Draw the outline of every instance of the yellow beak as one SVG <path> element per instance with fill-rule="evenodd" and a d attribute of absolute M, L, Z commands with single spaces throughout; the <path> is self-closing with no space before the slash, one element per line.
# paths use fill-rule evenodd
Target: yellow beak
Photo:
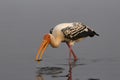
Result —
<path fill-rule="evenodd" d="M 36 56 L 36 60 L 35 58 L 36 61 L 41 61 L 44 53 L 46 49 L 50 42 L 50 40 L 46 39 L 44 39 L 40 47 Z"/>

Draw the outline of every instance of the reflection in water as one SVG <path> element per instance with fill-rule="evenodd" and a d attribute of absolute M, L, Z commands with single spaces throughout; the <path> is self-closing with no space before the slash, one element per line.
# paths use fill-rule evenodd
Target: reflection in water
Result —
<path fill-rule="evenodd" d="M 72 72 L 73 68 L 77 67 L 78 66 L 82 66 L 88 64 L 99 62 L 101 62 L 101 60 L 97 59 L 88 60 L 84 59 L 86 60 L 81 60 L 81 62 L 77 61 L 78 62 L 74 62 L 74 61 L 71 57 L 71 53 L 69 56 L 68 64 L 61 64 L 64 65 L 68 65 L 68 73 L 67 71 L 68 74 L 61 75 L 63 72 L 64 71 L 66 70 L 62 67 L 51 67 L 49 66 L 45 67 L 47 66 L 43 67 L 37 67 L 37 71 L 36 74 L 37 72 L 36 80 L 44 80 L 44 75 L 48 75 L 54 78 L 58 78 L 63 77 L 67 78 L 67 80 L 72 80 Z M 88 78 L 88 80 L 101 80 L 98 78 Z M 77 80 L 79 80 L 78 78 Z"/>
<path fill-rule="evenodd" d="M 64 69 L 60 67 L 37 67 L 38 71 L 37 69 L 37 74 L 38 74 L 41 75 L 39 74 L 46 75 L 51 75 L 58 74 L 62 73 Z"/>
<path fill-rule="evenodd" d="M 72 67 L 73 69 L 72 63 L 75 63 L 73 62 L 72 62 L 71 55 L 72 53 L 70 51 L 69 58 L 69 68 L 68 79 L 66 80 L 72 80 Z"/>
<path fill-rule="evenodd" d="M 72 54 L 70 50 L 69 59 L 69 68 L 68 79 L 66 80 L 72 80 L 72 70 L 75 66 L 75 62 L 76 63 L 73 59 L 72 61 L 72 56 L 71 58 Z"/>
<path fill-rule="evenodd" d="M 72 70 L 73 66 L 72 68 L 72 62 L 70 60 L 69 65 L 69 71 L 68 76 L 68 80 L 72 80 Z"/>
<path fill-rule="evenodd" d="M 62 75 L 58 75 L 62 73 L 63 73 L 64 69 L 65 68 L 59 67 L 48 67 L 50 66 L 44 67 L 37 67 L 37 74 L 36 79 L 39 80 L 44 80 L 43 74 L 44 75 L 51 75 L 49 76 L 57 78 L 62 77 L 66 77 L 67 79 L 68 80 L 72 80 L 72 71 L 73 67 L 77 66 L 75 64 L 75 62 L 71 59 L 71 55 L 70 57 L 69 60 L 68 64 L 69 62 L 69 69 L 68 74 Z"/>
<path fill-rule="evenodd" d="M 98 59 L 100 58 L 94 59 L 84 59 L 84 58 L 77 61 L 78 62 L 73 62 L 75 61 L 71 58 L 71 54 L 70 53 L 68 63 L 64 64 L 56 64 L 59 65 L 65 65 L 66 66 L 67 64 L 68 68 L 67 67 L 68 71 L 67 72 L 65 68 L 62 68 L 65 66 L 59 67 L 51 67 L 49 66 L 45 67 L 47 66 L 43 67 L 37 67 L 37 74 L 36 79 L 39 80 L 44 80 L 45 77 L 47 77 L 43 75 L 48 75 L 52 77 L 53 78 L 59 78 L 64 77 L 62 78 L 67 78 L 67 80 L 72 80 L 73 76 L 72 75 L 73 68 L 77 67 L 78 66 L 82 66 L 91 64 L 95 63 L 108 62 L 106 63 L 111 62 L 109 63 L 114 62 L 119 62 L 120 60 L 120 58 L 102 58 Z M 101 80 L 98 78 L 91 78 L 91 77 L 86 80 Z M 79 80 L 78 78 L 77 80 Z"/>
<path fill-rule="evenodd" d="M 37 79 L 38 80 L 44 80 L 43 75 L 50 75 L 52 77 L 65 77 L 63 76 L 57 76 L 62 73 L 63 73 L 64 69 L 65 68 L 59 67 L 37 67 L 37 77 L 36 75 Z"/>
<path fill-rule="evenodd" d="M 36 79 L 39 80 L 44 80 L 43 74 L 44 75 L 50 75 L 50 76 L 55 78 L 64 77 L 68 77 L 68 79 L 66 80 L 72 80 L 72 68 L 74 67 L 72 67 L 74 63 L 72 61 L 69 65 L 69 69 L 68 74 L 64 75 L 58 75 L 64 72 L 63 71 L 64 69 L 60 67 L 40 67 L 42 68 L 38 67 L 37 66 L 38 71 L 37 69 L 37 74 Z"/>

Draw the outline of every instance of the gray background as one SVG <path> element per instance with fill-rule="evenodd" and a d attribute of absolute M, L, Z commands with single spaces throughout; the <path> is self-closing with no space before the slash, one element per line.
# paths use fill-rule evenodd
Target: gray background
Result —
<path fill-rule="evenodd" d="M 35 72 L 36 62 L 34 62 L 35 56 L 37 52 L 37 50 L 44 34 L 49 32 L 49 29 L 60 23 L 67 22 L 74 22 L 78 21 L 82 22 L 86 24 L 92 28 L 101 35 L 99 36 L 101 37 L 88 38 L 74 46 L 74 50 L 80 59 L 81 58 L 103 60 L 103 62 L 108 61 L 106 60 L 113 59 L 111 60 L 115 62 L 112 65 L 109 61 L 105 63 L 103 64 L 107 64 L 109 62 L 109 64 L 102 67 L 102 69 L 100 65 L 94 68 L 96 68 L 97 71 L 100 67 L 100 71 L 103 71 L 100 76 L 97 76 L 103 80 L 119 80 L 120 78 L 120 72 L 119 70 L 120 64 L 119 60 L 120 56 L 120 35 L 119 37 L 120 31 L 119 33 L 120 28 L 119 23 L 120 25 L 120 0 L 0 0 L 0 76 L 1 80 L 8 80 L 6 79 L 13 80 L 35 80 L 36 76 Z M 53 59 L 61 59 L 63 63 L 64 61 L 68 56 L 68 49 L 66 45 L 65 44 L 61 44 L 60 48 L 54 49 L 50 47 L 49 46 L 44 56 L 44 58 Z M 85 75 L 81 72 L 85 72 L 83 68 L 83 71 L 79 72 L 78 73 L 78 74 L 87 76 L 87 70 Z M 46 80 L 50 80 L 48 77 Z M 81 80 L 79 76 L 77 77 Z M 87 69 L 88 69 L 89 72 L 89 66 Z M 94 72 L 94 69 L 91 70 Z M 96 74 L 98 73 L 93 73 Z M 53 80 L 55 79 L 50 79 Z"/>

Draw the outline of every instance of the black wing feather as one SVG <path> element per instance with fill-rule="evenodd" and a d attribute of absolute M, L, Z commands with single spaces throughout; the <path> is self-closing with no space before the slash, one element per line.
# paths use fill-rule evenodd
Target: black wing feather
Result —
<path fill-rule="evenodd" d="M 72 40 L 76 40 L 80 38 L 89 37 L 87 36 L 93 37 L 95 35 L 94 31 L 93 31 L 87 27 L 87 26 L 82 23 L 73 23 L 73 25 L 71 26 L 65 27 L 67 28 L 62 29 L 63 35 L 64 33 L 65 38 Z"/>

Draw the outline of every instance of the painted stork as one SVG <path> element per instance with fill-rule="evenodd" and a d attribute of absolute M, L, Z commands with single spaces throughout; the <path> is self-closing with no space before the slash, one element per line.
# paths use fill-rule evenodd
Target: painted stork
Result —
<path fill-rule="evenodd" d="M 98 34 L 92 29 L 91 29 L 86 25 L 80 22 L 74 22 L 72 23 L 62 23 L 56 26 L 50 30 L 50 33 L 46 34 L 45 34 L 43 39 L 44 39 L 40 47 L 36 56 L 36 60 L 35 58 L 36 61 L 41 61 L 42 59 L 42 57 L 46 49 L 49 44 L 54 48 L 56 48 L 60 46 L 61 42 L 65 42 L 67 45 L 70 51 L 74 58 L 74 61 L 77 61 L 78 59 L 78 58 L 72 49 L 72 47 L 74 44 L 75 43 L 80 41 L 87 37 L 92 37 L 96 35 L 97 36 L 99 36 L 99 34 Z"/>

